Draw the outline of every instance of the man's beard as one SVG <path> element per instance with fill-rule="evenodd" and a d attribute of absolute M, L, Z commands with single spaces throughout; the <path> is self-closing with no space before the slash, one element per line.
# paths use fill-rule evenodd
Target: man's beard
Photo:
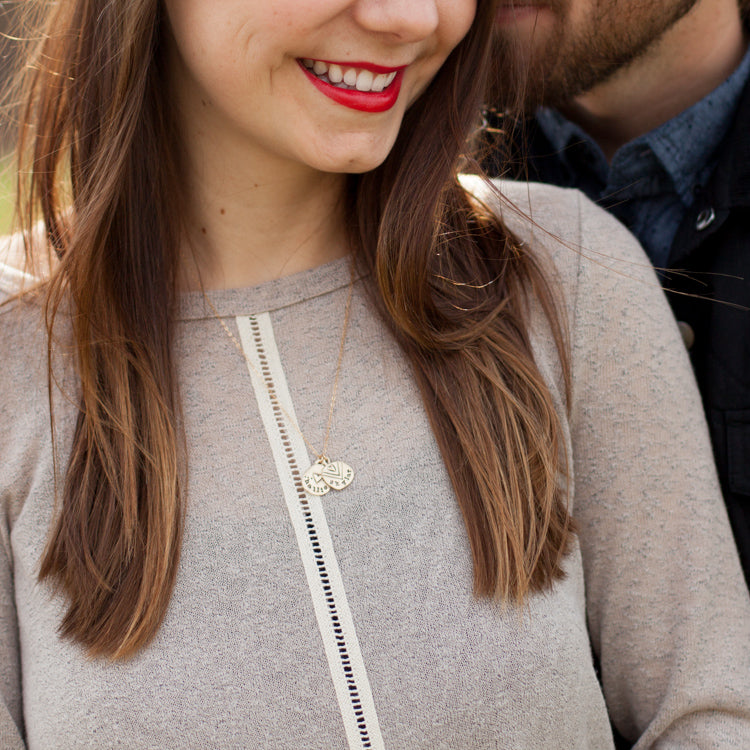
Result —
<path fill-rule="evenodd" d="M 513 36 L 512 29 L 498 28 L 494 41 L 497 78 L 493 86 L 489 102 L 502 111 L 533 113 L 541 105 L 559 107 L 604 82 L 642 56 L 658 42 L 666 32 L 696 4 L 697 0 L 595 0 L 590 13 L 580 28 L 569 28 L 567 10 L 569 0 L 547 0 L 546 5 L 554 12 L 555 22 L 547 38 L 524 42 Z"/>

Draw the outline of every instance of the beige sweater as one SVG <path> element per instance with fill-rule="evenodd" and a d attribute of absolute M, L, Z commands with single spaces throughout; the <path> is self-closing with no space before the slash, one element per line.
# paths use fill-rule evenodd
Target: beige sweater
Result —
<path fill-rule="evenodd" d="M 640 748 L 750 748 L 750 606 L 719 493 L 698 398 L 682 343 L 648 262 L 628 232 L 574 191 L 507 183 L 502 189 L 526 211 L 530 195 L 534 224 L 506 208 L 505 219 L 534 251 L 551 257 L 571 335 L 574 390 L 569 419 L 561 406 L 560 366 L 542 314 L 534 309 L 532 335 L 537 360 L 561 411 L 573 465 L 573 508 L 580 540 L 566 562 L 568 578 L 518 612 L 472 597 L 470 556 L 463 523 L 409 369 L 356 284 L 329 453 L 350 463 L 356 474 L 351 487 L 315 499 L 302 491 L 298 476 L 311 462 L 308 450 L 197 294 L 184 296 L 176 350 L 189 450 L 189 492 L 185 539 L 176 588 L 164 623 L 154 643 L 126 663 L 92 660 L 56 634 L 64 606 L 35 575 L 53 510 L 53 478 L 43 339 L 38 308 L 31 304 L 0 307 L 0 748 L 322 748 L 599 750 L 612 747 L 608 716 Z M 322 444 L 348 281 L 347 262 L 341 261 L 254 288 L 213 293 L 214 304 L 312 443 Z M 75 418 L 76 384 L 63 355 L 56 363 L 61 388 L 54 393 L 60 453 L 64 460 Z M 591 648 L 601 660 L 602 687 L 593 670 Z M 0 282 L 13 289 L 15 281 L 7 272 Z"/>

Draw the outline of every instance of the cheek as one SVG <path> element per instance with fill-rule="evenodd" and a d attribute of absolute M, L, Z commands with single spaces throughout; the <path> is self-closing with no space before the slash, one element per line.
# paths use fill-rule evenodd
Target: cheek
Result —
<path fill-rule="evenodd" d="M 442 0 L 440 7 L 440 26 L 438 33 L 440 56 L 439 67 L 464 38 L 471 28 L 476 14 L 477 0 Z"/>
<path fill-rule="evenodd" d="M 442 0 L 440 8 L 440 25 L 437 36 L 438 41 L 435 53 L 428 63 L 421 84 L 409 99 L 409 107 L 422 94 L 450 54 L 466 35 L 470 29 L 475 16 L 476 8 L 476 0 Z"/>
<path fill-rule="evenodd" d="M 177 51 L 193 68 L 206 70 L 230 68 L 251 56 L 253 39 L 268 25 L 267 14 L 247 3 L 243 5 L 235 0 L 166 0 L 165 6 L 168 25 Z"/>
<path fill-rule="evenodd" d="M 170 37 L 167 46 L 168 69 L 176 91 L 186 105 L 193 106 L 198 99 L 218 103 L 237 100 L 247 90 L 260 90 L 267 82 L 261 75 L 261 67 L 251 65 L 248 61 L 263 54 L 259 39 L 249 33 L 254 27 L 254 19 L 239 15 L 231 16 L 231 3 L 218 3 L 214 6 L 191 0 L 172 0 L 173 10 L 169 16 Z M 270 55 L 266 54 L 266 73 L 271 63 Z"/>
<path fill-rule="evenodd" d="M 447 49 L 446 55 L 459 44 L 470 29 L 475 17 L 477 4 L 477 0 L 443 0 L 440 11 L 441 17 L 441 35 L 443 43 Z"/>

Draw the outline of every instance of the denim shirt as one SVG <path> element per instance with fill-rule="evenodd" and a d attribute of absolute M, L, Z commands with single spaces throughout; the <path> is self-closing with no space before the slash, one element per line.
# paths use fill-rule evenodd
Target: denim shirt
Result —
<path fill-rule="evenodd" d="M 743 89 L 750 76 L 750 50 L 727 80 L 700 101 L 667 122 L 619 148 L 609 164 L 597 143 L 579 127 L 554 110 L 542 107 L 537 113 L 537 122 L 573 178 L 572 184 L 615 215 L 636 235 L 657 268 L 666 268 L 671 245 L 681 221 L 692 202 L 715 168 L 717 149 L 729 131 Z"/>

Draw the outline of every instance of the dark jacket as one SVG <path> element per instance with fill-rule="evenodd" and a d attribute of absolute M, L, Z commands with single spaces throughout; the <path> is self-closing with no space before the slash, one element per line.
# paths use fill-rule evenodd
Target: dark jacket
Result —
<path fill-rule="evenodd" d="M 683 331 L 702 395 L 729 517 L 736 539 L 746 579 L 750 586 L 750 87 L 749 83 L 745 88 L 729 135 L 720 149 L 718 165 L 706 187 L 699 192 L 676 234 L 669 254 L 668 267 L 676 272 L 662 277 L 671 305 Z M 518 142 L 523 140 L 528 150 L 528 178 L 564 186 L 576 185 L 573 177 L 556 157 L 549 142 L 532 121 L 525 123 L 523 138 L 517 138 L 512 153 L 516 157 L 523 151 Z"/>

